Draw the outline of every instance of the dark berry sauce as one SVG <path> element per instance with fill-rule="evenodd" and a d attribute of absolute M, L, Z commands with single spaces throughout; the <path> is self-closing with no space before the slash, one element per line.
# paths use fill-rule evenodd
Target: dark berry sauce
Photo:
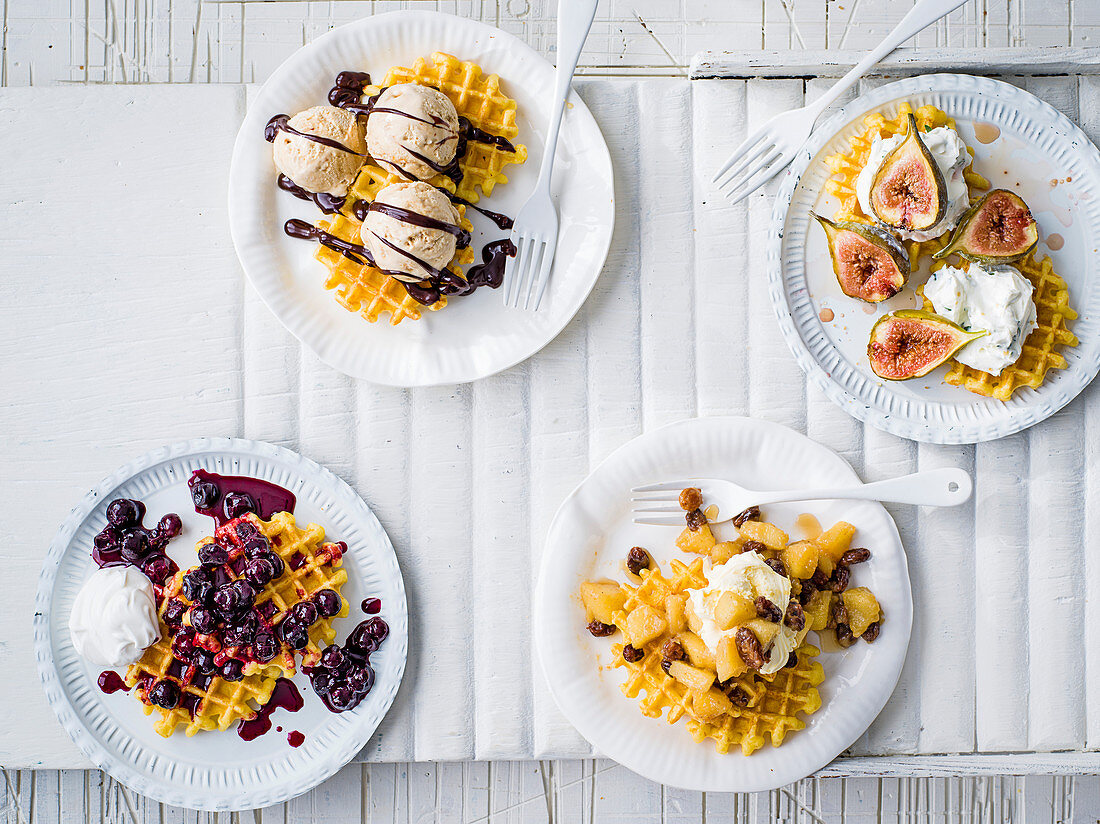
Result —
<path fill-rule="evenodd" d="M 119 498 L 111 501 L 106 510 L 107 525 L 94 537 L 92 555 L 93 560 L 100 568 L 122 565 L 131 565 L 141 569 L 153 583 L 159 601 L 160 591 L 166 581 L 178 571 L 178 567 L 164 552 L 170 540 L 182 531 L 182 521 L 176 513 L 169 513 L 162 517 L 155 528 L 144 527 L 143 521 L 146 514 L 146 507 L 140 500 Z"/>
<path fill-rule="evenodd" d="M 194 471 L 188 483 L 196 512 L 213 518 L 219 527 L 249 512 L 256 513 L 262 520 L 268 520 L 277 512 L 293 512 L 296 502 L 294 494 L 282 487 L 269 482 L 245 476 L 224 476 L 198 469 Z"/>
<path fill-rule="evenodd" d="M 389 627 L 382 618 L 376 616 L 363 621 L 353 629 L 342 646 L 334 644 L 325 648 L 321 655 L 318 665 L 303 669 L 308 675 L 314 691 L 330 711 L 340 713 L 354 709 L 371 691 L 375 682 L 375 673 L 369 657 L 376 652 L 389 633 Z M 378 599 L 370 599 L 380 605 Z"/>
<path fill-rule="evenodd" d="M 305 740 L 304 734 L 296 730 L 288 732 L 288 742 L 290 746 L 296 748 L 301 746 Z"/>
<path fill-rule="evenodd" d="M 237 728 L 238 736 L 249 742 L 271 730 L 272 724 L 270 717 L 275 710 L 281 708 L 293 712 L 298 712 L 305 704 L 295 685 L 288 679 L 280 678 L 276 683 L 269 700 L 253 719 L 240 722 Z"/>
<path fill-rule="evenodd" d="M 381 609 L 381 600 L 377 598 L 367 598 L 362 601 L 361 608 L 364 613 L 370 615 L 375 615 L 379 613 Z"/>
<path fill-rule="evenodd" d="M 98 678 L 97 683 L 100 690 L 107 694 L 112 694 L 121 691 L 127 691 L 129 688 L 118 673 L 113 671 L 108 670 L 101 673 Z"/>

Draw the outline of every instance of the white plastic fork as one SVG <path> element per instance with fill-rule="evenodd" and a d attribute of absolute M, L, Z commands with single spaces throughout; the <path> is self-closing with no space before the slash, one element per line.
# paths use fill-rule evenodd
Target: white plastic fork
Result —
<path fill-rule="evenodd" d="M 539 309 L 546 288 L 557 245 L 559 221 L 551 193 L 551 176 L 561 123 L 573 76 L 585 41 L 593 21 L 598 0 L 559 0 L 558 11 L 557 61 L 553 104 L 539 176 L 534 191 L 515 219 L 510 238 L 517 251 L 514 258 L 506 268 L 505 305 L 518 307 L 523 295 L 523 309 Z"/>
<path fill-rule="evenodd" d="M 684 526 L 685 514 L 679 503 L 679 494 L 683 489 L 694 487 L 700 490 L 706 506 L 717 505 L 718 516 L 707 520 L 712 524 L 730 520 L 750 507 L 785 502 L 840 499 L 881 501 L 929 506 L 956 506 L 970 499 L 973 486 L 970 475 L 961 468 L 941 468 L 872 483 L 837 488 L 778 491 L 752 491 L 726 480 L 714 479 L 687 479 L 639 486 L 632 489 L 633 523 L 663 526 Z"/>
<path fill-rule="evenodd" d="M 747 137 L 715 174 L 713 181 L 731 204 L 736 204 L 768 181 L 792 162 L 810 135 L 820 114 L 883 58 L 904 42 L 963 4 L 967 0 L 920 0 L 882 42 L 822 96 L 807 106 L 775 116 Z"/>

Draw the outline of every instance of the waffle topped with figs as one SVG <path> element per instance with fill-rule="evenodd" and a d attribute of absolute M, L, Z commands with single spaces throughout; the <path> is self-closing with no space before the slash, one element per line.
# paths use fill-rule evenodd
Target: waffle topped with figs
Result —
<path fill-rule="evenodd" d="M 331 620 L 348 613 L 348 607 L 339 590 L 348 578 L 341 566 L 345 543 L 324 542 L 324 530 L 314 523 L 300 530 L 290 512 L 277 512 L 267 522 L 251 512 L 231 520 L 196 545 L 200 565 L 179 572 L 165 585 L 158 608 L 161 637 L 126 673 L 126 682 L 150 712 L 160 712 L 157 733 L 169 737 L 181 723 L 189 736 L 203 729 L 227 729 L 233 722 L 250 719 L 269 698 L 277 678 L 296 673 L 298 653 L 306 667 L 319 663 L 322 648 L 336 637 Z"/>

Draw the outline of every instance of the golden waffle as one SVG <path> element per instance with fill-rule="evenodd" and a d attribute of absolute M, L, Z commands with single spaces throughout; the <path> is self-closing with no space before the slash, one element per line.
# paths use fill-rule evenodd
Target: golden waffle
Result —
<path fill-rule="evenodd" d="M 136 687 L 134 694 L 143 704 L 146 715 L 157 712 L 160 717 L 153 727 L 159 735 L 170 738 L 177 726 L 184 725 L 186 735 L 191 736 L 201 730 L 226 730 L 234 723 L 255 717 L 257 710 L 268 702 L 277 679 L 265 675 L 251 674 L 231 683 L 217 675 L 201 675 L 190 665 L 175 657 L 171 651 L 172 633 L 161 617 L 160 626 L 161 639 L 147 649 L 140 660 L 128 668 L 125 679 L 127 686 Z M 174 682 L 180 689 L 181 700 L 176 708 L 169 710 L 153 704 L 148 697 L 149 690 L 162 679 Z M 168 603 L 167 599 L 162 602 L 160 613 Z"/>
<path fill-rule="evenodd" d="M 747 756 L 764 744 L 766 735 L 775 747 L 782 743 L 788 731 L 802 729 L 806 723 L 798 717 L 798 713 L 811 714 L 822 705 L 817 688 L 825 676 L 821 665 L 812 659 L 820 651 L 806 642 L 797 650 L 798 664 L 768 677 L 749 670 L 726 685 L 727 693 L 739 687 L 748 699 L 747 706 L 733 705 L 731 710 L 707 722 L 693 717 L 691 690 L 663 671 L 661 647 L 675 634 L 668 632 L 644 645 L 643 658 L 635 663 L 622 658 L 623 643 L 613 644 L 614 666 L 627 668 L 628 674 L 620 688 L 627 697 L 639 699 L 639 710 L 647 717 L 658 718 L 664 715 L 668 723 L 674 723 L 687 714 L 689 731 L 697 742 L 712 736 L 719 752 L 724 753 L 739 743 Z M 670 562 L 671 576 L 665 577 L 655 563 L 640 572 L 641 581 L 638 585 L 620 584 L 627 596 L 622 610 L 615 615 L 616 625 L 623 625 L 629 611 L 642 604 L 664 611 L 665 597 L 706 586 L 702 558 L 695 558 L 688 566 L 675 559 Z"/>
<path fill-rule="evenodd" d="M 477 128 L 513 141 L 518 134 L 516 123 L 516 103 L 501 92 L 498 75 L 483 76 L 480 66 L 443 53 L 434 53 L 430 59 L 418 58 L 412 68 L 394 67 L 389 70 L 381 86 L 366 87 L 363 96 L 368 98 L 380 92 L 382 87 L 403 83 L 415 83 L 436 88 L 452 100 L 459 116 L 465 117 Z M 337 301 L 348 310 L 359 313 L 370 322 L 376 322 L 383 312 L 390 312 L 390 323 L 395 325 L 406 319 L 419 320 L 425 308 L 436 311 L 447 305 L 446 297 L 427 307 L 410 297 L 401 283 L 370 266 L 358 264 L 338 252 L 319 245 L 316 256 L 330 271 L 324 287 L 334 291 Z M 457 189 L 451 179 L 440 173 L 429 182 L 472 203 L 478 203 L 482 194 L 489 196 L 496 184 L 508 182 L 503 169 L 511 163 L 522 164 L 527 160 L 527 148 L 516 144 L 514 153 L 486 143 L 468 141 L 465 155 L 458 161 L 463 174 Z M 361 223 L 350 214 L 350 207 L 357 200 L 373 202 L 379 190 L 392 183 L 405 182 L 405 178 L 368 160 L 351 187 L 344 211 L 318 224 L 325 230 L 346 240 L 359 244 Z M 463 267 L 475 262 L 474 249 L 459 249 L 448 268 L 461 276 Z M 471 231 L 472 226 L 462 205 L 457 205 L 461 227 Z"/>
<path fill-rule="evenodd" d="M 223 568 L 229 581 L 239 579 L 244 560 L 243 540 L 237 538 L 235 528 L 242 520 L 251 523 L 265 537 L 284 563 L 283 574 L 263 586 L 256 594 L 255 608 L 272 627 L 277 627 L 294 604 L 307 599 L 324 588 L 338 592 L 347 579 L 346 571 L 339 568 L 342 563 L 342 551 L 338 544 L 324 543 L 324 529 L 313 522 L 302 530 L 296 524 L 294 516 L 288 512 L 278 512 L 267 522 L 251 513 L 218 529 L 218 535 L 227 534 L 233 545 L 229 562 Z M 313 666 L 318 662 L 321 650 L 334 639 L 333 619 L 348 614 L 347 601 L 343 601 L 341 612 L 332 618 L 322 617 L 308 629 L 309 643 L 299 653 L 305 666 Z M 296 673 L 295 650 L 280 640 L 280 651 L 275 657 L 261 666 L 247 655 L 240 655 L 237 648 L 226 648 L 227 653 L 246 662 L 246 672 L 275 671 L 290 677 Z M 185 573 L 180 571 L 165 592 L 186 602 L 177 585 Z M 214 643 L 203 645 L 212 650 L 219 647 L 216 637 L 200 636 Z M 197 549 L 216 540 L 207 536 L 197 544 Z"/>
<path fill-rule="evenodd" d="M 840 205 L 833 219 L 872 223 L 876 222 L 862 211 L 856 192 L 856 181 L 870 154 L 875 137 L 886 139 L 905 132 L 907 128 L 907 115 L 912 111 L 920 130 L 945 126 L 955 129 L 955 121 L 938 108 L 928 105 L 922 106 L 915 110 L 903 101 L 895 118 L 889 119 L 877 112 L 865 116 L 862 131 L 848 139 L 849 152 L 829 155 L 825 162 L 835 178 L 826 182 L 826 190 L 839 199 Z M 923 241 L 904 241 L 915 270 L 917 260 L 923 255 L 930 255 L 940 249 L 947 238 Z M 971 190 L 971 201 L 975 190 L 989 189 L 989 182 L 974 171 L 972 162 L 964 171 L 964 178 Z"/>
<path fill-rule="evenodd" d="M 821 697 L 816 687 L 824 680 L 824 671 L 820 663 L 812 659 L 820 653 L 812 644 L 804 643 L 797 649 L 798 665 L 780 670 L 771 677 L 747 674 L 736 679 L 736 683 L 749 698 L 748 705 L 743 707 L 735 705 L 733 711 L 714 721 L 701 721 L 689 717 L 687 728 L 695 741 L 700 742 L 709 737 L 715 740 L 717 752 L 725 754 L 733 746 L 739 744 L 744 755 L 749 755 L 769 741 L 775 747 L 781 746 L 788 731 L 802 730 L 806 724 L 797 714 L 811 714 L 821 707 Z"/>
<path fill-rule="evenodd" d="M 1037 389 L 1043 382 L 1049 370 L 1066 368 L 1067 360 L 1055 348 L 1061 346 L 1077 346 L 1078 339 L 1067 327 L 1067 322 L 1076 318 L 1077 314 L 1069 305 L 1067 284 L 1053 269 L 1051 259 L 1046 255 L 1041 262 L 1036 262 L 1033 251 L 1015 265 L 1034 286 L 1033 298 L 1037 311 L 1037 325 L 1025 341 L 1019 359 L 996 377 L 953 360 L 944 379 L 948 384 L 962 387 L 974 393 L 1007 401 L 1016 389 L 1025 386 Z M 925 309 L 934 312 L 934 306 L 921 293 Z"/>

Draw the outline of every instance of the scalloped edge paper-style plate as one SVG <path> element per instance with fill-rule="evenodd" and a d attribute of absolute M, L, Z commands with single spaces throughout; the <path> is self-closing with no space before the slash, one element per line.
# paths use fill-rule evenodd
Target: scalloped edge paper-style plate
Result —
<path fill-rule="evenodd" d="M 815 130 L 784 177 L 775 201 L 768 251 L 769 292 L 782 333 L 803 372 L 836 404 L 857 419 L 904 438 L 935 443 L 972 443 L 1000 438 L 1032 426 L 1064 407 L 1094 378 L 1100 368 L 1100 289 L 1093 274 L 1100 228 L 1100 152 L 1080 128 L 1048 104 L 1016 86 L 988 78 L 967 75 L 937 74 L 909 78 L 879 87 L 845 106 Z M 875 319 L 887 311 L 918 306 L 914 290 L 927 276 L 916 272 L 900 295 L 874 307 L 843 296 L 833 274 L 823 235 L 809 215 L 811 209 L 831 216 L 837 201 L 822 191 L 830 175 L 824 157 L 847 148 L 847 138 L 859 132 L 864 115 L 878 111 L 891 118 L 907 100 L 914 108 L 931 103 L 956 119 L 963 140 L 975 151 L 974 166 L 996 188 L 1011 188 L 1027 201 L 1040 225 L 1039 255 L 1051 254 L 1055 269 L 1069 284 L 1071 305 L 1080 315 L 1069 327 L 1080 340 L 1078 347 L 1060 349 L 1069 364 L 1065 370 L 1051 370 L 1039 389 L 1021 388 L 1006 403 L 941 383 L 946 366 L 923 378 L 897 382 L 882 381 L 872 373 L 866 355 L 867 337 Z M 989 144 L 976 139 L 974 123 L 989 124 L 1000 132 Z M 836 316 L 829 322 L 819 316 L 826 308 Z M 1045 243 L 1056 233 L 1062 243 Z"/>
<path fill-rule="evenodd" d="M 644 546 L 663 567 L 673 558 L 692 559 L 674 547 L 679 528 L 634 525 L 631 521 L 630 488 L 643 484 L 692 477 L 727 478 L 753 490 L 849 485 L 859 480 L 847 462 L 833 451 L 781 425 L 744 417 L 706 417 L 673 423 L 635 438 L 608 457 L 563 501 L 548 531 L 534 602 L 534 634 L 542 671 L 561 711 L 596 750 L 651 780 L 695 791 L 752 792 L 774 789 L 814 773 L 854 743 L 882 710 L 898 682 L 910 638 L 913 606 L 906 558 L 896 526 L 882 504 L 863 501 L 824 501 L 769 505 L 763 516 L 792 533 L 799 513 L 810 512 L 826 527 L 842 519 L 857 526 L 856 542 L 872 550 L 871 561 L 853 568 L 853 586 L 869 586 L 879 599 L 885 617 L 878 640 L 818 656 L 825 670 L 821 709 L 806 718 L 806 729 L 789 733 L 781 747 L 765 746 L 747 758 L 737 749 L 718 755 L 711 739 L 695 744 L 682 720 L 675 724 L 641 715 L 636 700 L 625 697 L 619 688 L 626 671 L 612 667 L 610 647 L 615 638 L 592 638 L 585 629 L 585 615 L 577 594 L 580 582 L 600 576 L 623 580 L 622 562 L 631 546 Z"/>
<path fill-rule="evenodd" d="M 187 808 L 226 811 L 260 807 L 284 801 L 316 786 L 351 760 L 373 734 L 392 703 L 402 679 L 408 651 L 408 618 L 404 584 L 391 542 L 374 514 L 352 488 L 329 470 L 289 450 L 263 442 L 225 438 L 200 438 L 153 450 L 117 470 L 88 493 L 61 526 L 48 551 L 39 580 L 34 617 L 34 653 L 47 697 L 62 725 L 85 756 L 124 785 L 159 801 Z M 212 520 L 193 511 L 186 481 L 197 467 L 226 475 L 246 475 L 283 485 L 297 495 L 296 518 L 300 523 L 316 522 L 324 527 L 327 540 L 348 542 L 343 561 L 349 577 L 342 591 L 351 608 L 349 616 L 335 620 L 337 639 L 342 639 L 363 617 L 358 605 L 365 596 L 378 597 L 391 634 L 371 660 L 377 674 L 374 689 L 355 710 L 337 715 L 326 710 L 301 671 L 294 680 L 306 703 L 297 714 L 278 709 L 272 716 L 273 730 L 252 742 L 244 742 L 234 730 L 201 732 L 188 739 L 180 729 L 170 738 L 159 737 L 140 703 L 127 693 L 103 694 L 95 683 L 101 669 L 78 656 L 69 637 L 68 618 L 77 592 L 95 567 L 90 555 L 94 535 L 104 526 L 106 505 L 117 497 L 141 498 L 148 506 L 147 523 L 154 523 L 167 512 L 177 512 L 183 520 L 183 533 L 169 544 L 169 555 L 183 568 L 197 564 L 194 544 L 214 529 Z M 306 742 L 296 749 L 289 745 L 288 732 L 302 731 Z"/>
<path fill-rule="evenodd" d="M 546 297 L 537 313 L 504 306 L 501 291 L 484 288 L 469 296 L 452 299 L 442 311 L 424 311 L 421 319 L 390 326 L 388 313 L 374 324 L 343 308 L 323 286 L 328 270 L 313 258 L 314 244 L 285 237 L 282 224 L 292 216 L 315 222 L 322 216 L 314 206 L 277 189 L 270 145 L 263 138 L 263 126 L 272 115 L 323 104 L 337 72 L 347 69 L 369 72 L 379 80 L 392 65 L 411 65 L 415 58 L 442 51 L 479 64 L 487 74 L 498 74 L 503 91 L 517 101 L 518 142 L 528 147 L 527 163 L 505 167 L 508 179 L 480 204 L 515 217 L 533 190 L 542 156 L 554 81 L 554 66 L 518 38 L 483 23 L 438 12 L 406 11 L 375 15 L 337 28 L 298 50 L 272 74 L 250 105 L 235 144 L 229 182 L 230 227 L 238 257 L 255 290 L 287 329 L 328 364 L 351 376 L 386 385 L 408 387 L 469 382 L 502 371 L 535 354 L 557 336 L 578 311 L 598 279 L 610 245 L 615 215 L 613 175 L 609 149 L 592 115 L 576 92 L 571 93 L 561 128 L 552 187 L 560 219 L 558 242 Z M 508 234 L 472 212 L 474 250 Z"/>

